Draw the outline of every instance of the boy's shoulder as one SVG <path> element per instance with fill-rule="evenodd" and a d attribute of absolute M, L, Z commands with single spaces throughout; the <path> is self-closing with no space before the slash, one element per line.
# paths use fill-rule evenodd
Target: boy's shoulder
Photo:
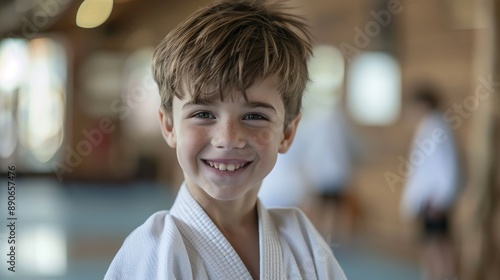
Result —
<path fill-rule="evenodd" d="M 123 243 L 141 243 L 141 241 L 146 241 L 149 243 L 155 243 L 159 242 L 163 235 L 176 234 L 176 230 L 175 223 L 169 210 L 162 210 L 152 214 L 146 221 L 131 232 L 127 237 Z"/>
<path fill-rule="evenodd" d="M 133 230 L 125 239 L 118 255 L 117 256 L 121 255 L 129 258 L 131 254 L 138 255 L 147 256 L 152 259 L 156 259 L 157 249 L 160 246 L 164 246 L 172 241 L 178 242 L 179 233 L 172 216 L 168 210 L 163 210 L 154 213 L 142 224 Z"/>
<path fill-rule="evenodd" d="M 151 215 L 147 220 L 128 235 L 120 249 L 113 260 L 107 273 L 105 279 L 155 279 L 157 271 L 151 268 L 161 267 L 161 263 L 162 255 L 168 255 L 170 260 L 175 261 L 174 252 L 181 250 L 183 245 L 181 238 L 170 211 L 162 210 Z M 174 265 L 170 267 L 182 267 Z M 167 250 L 158 250 L 162 248 Z M 149 275 L 145 278 L 144 275 Z"/>

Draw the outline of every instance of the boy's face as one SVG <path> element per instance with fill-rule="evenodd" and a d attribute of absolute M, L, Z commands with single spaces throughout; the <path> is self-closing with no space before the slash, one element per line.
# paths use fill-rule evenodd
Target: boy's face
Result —
<path fill-rule="evenodd" d="M 295 118 L 284 130 L 285 110 L 281 96 L 271 80 L 267 79 L 250 87 L 247 91 L 248 104 L 240 92 L 234 92 L 222 101 L 217 95 L 208 100 L 201 100 L 197 105 L 187 98 L 191 95 L 187 93 L 182 101 L 175 96 L 173 103 L 172 116 L 168 116 L 162 108 L 159 113 L 162 131 L 164 137 L 170 146 L 176 148 L 178 160 L 183 171 L 188 188 L 193 192 L 200 192 L 218 200 L 234 200 L 247 195 L 251 198 L 256 196 L 262 180 L 267 176 L 274 166 L 276 161 L 278 152 L 283 153 L 287 151 L 293 139 L 300 117 Z"/>

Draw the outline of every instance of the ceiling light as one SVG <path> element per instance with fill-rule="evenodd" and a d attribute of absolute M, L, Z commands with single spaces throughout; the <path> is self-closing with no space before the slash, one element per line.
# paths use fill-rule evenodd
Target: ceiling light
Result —
<path fill-rule="evenodd" d="M 113 0 L 85 0 L 80 6 L 77 12 L 76 21 L 77 26 L 84 28 L 94 28 L 99 26 L 103 24 L 109 17 L 112 11 L 113 7 Z"/>

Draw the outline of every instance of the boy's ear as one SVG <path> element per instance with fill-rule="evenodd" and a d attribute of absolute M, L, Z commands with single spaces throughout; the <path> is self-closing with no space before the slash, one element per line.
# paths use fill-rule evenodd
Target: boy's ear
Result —
<path fill-rule="evenodd" d="M 280 143 L 278 150 L 279 153 L 286 153 L 290 147 L 292 143 L 294 138 L 301 118 L 301 114 L 299 113 L 287 126 L 284 130 L 283 134 L 283 138 Z"/>
<path fill-rule="evenodd" d="M 158 113 L 160 124 L 162 134 L 165 140 L 170 147 L 175 148 L 176 148 L 176 140 L 175 131 L 173 125 L 173 118 L 172 113 L 168 113 L 162 106 L 159 109 Z"/>

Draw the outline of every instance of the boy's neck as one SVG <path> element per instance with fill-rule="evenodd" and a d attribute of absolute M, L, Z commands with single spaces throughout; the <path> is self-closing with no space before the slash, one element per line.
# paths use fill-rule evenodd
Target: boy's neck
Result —
<path fill-rule="evenodd" d="M 258 229 L 257 198 L 257 193 L 259 188 L 252 189 L 239 199 L 227 201 L 214 199 L 198 186 L 191 186 L 188 183 L 187 186 L 191 194 L 204 210 L 214 223 L 221 231 L 224 235 L 229 234 L 237 234 L 239 231 L 246 230 Z"/>

